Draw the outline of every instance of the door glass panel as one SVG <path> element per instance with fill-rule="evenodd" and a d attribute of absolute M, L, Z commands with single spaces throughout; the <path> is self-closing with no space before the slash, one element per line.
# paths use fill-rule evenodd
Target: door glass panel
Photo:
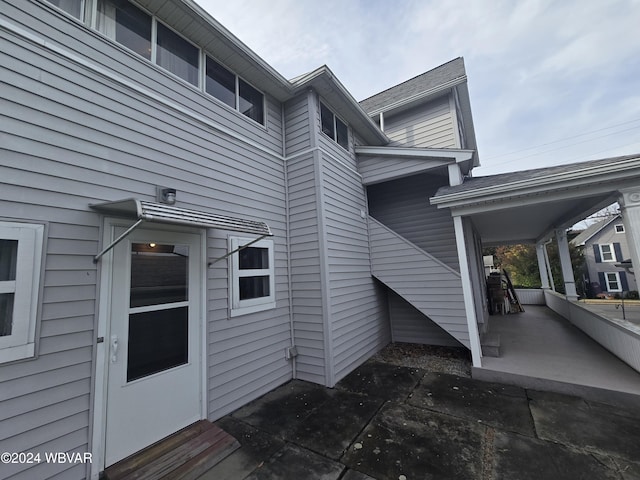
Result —
<path fill-rule="evenodd" d="M 0 337 L 5 336 L 9 336 L 12 332 L 13 317 L 14 293 L 5 293 L 0 295 Z"/>
<path fill-rule="evenodd" d="M 18 246 L 18 240 L 12 240 L 0 239 L 0 281 L 12 281 L 16 279 L 17 254 Z"/>
<path fill-rule="evenodd" d="M 149 312 L 137 313 L 129 315 L 129 330 L 127 376 L 128 382 L 188 363 L 188 307 L 181 307 Z"/>
<path fill-rule="evenodd" d="M 172 245 L 148 243 L 133 243 L 131 254 L 131 283 L 130 308 L 186 301 L 188 297 L 188 245 Z"/>

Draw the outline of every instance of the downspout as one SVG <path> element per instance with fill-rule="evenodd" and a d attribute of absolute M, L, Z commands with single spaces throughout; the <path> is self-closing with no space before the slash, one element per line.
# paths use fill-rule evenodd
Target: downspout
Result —
<path fill-rule="evenodd" d="M 285 232 L 286 242 L 287 270 L 289 306 L 290 342 L 290 351 L 285 353 L 285 357 L 291 359 L 292 365 L 292 378 L 297 379 L 297 368 L 296 355 L 291 355 L 291 351 L 295 348 L 295 332 L 294 325 L 292 283 L 291 258 L 290 218 L 289 201 L 288 164 L 286 150 L 286 128 L 284 103 L 281 103 L 281 122 L 282 128 L 281 132 L 282 140 L 283 171 L 284 175 L 285 193 Z"/>

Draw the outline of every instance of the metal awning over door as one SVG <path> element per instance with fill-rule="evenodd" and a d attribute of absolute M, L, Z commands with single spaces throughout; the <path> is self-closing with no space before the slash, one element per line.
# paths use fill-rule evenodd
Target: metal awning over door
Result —
<path fill-rule="evenodd" d="M 151 202 L 132 198 L 123 200 L 90 205 L 91 208 L 105 214 L 133 218 L 138 220 L 121 235 L 94 257 L 94 262 L 96 262 L 132 231 L 144 222 L 149 222 L 205 228 L 213 228 L 256 235 L 259 237 L 254 242 L 265 237 L 273 235 L 269 227 L 265 222 L 257 221 L 187 209 L 161 203 Z"/>

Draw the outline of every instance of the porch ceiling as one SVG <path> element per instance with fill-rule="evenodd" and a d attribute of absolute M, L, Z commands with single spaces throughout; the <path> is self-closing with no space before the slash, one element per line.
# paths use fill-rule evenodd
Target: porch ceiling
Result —
<path fill-rule="evenodd" d="M 640 155 L 631 155 L 540 169 L 467 179 L 462 185 L 441 188 L 430 201 L 439 208 L 450 208 L 452 215 L 470 217 L 480 236 L 484 245 L 523 243 L 535 243 L 550 237 L 555 229 L 567 228 L 595 212 L 618 200 L 620 189 L 640 186 Z"/>

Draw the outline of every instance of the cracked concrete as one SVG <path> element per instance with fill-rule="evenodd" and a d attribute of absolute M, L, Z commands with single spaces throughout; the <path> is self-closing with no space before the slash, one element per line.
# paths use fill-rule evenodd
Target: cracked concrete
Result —
<path fill-rule="evenodd" d="M 238 439 L 243 446 L 199 479 L 201 480 L 242 479 L 412 480 L 416 479 L 553 480 L 596 479 L 640 480 L 640 410 L 619 408 L 574 397 L 525 389 L 373 361 L 369 361 L 353 372 L 332 389 L 294 380 L 220 420 L 218 424 Z"/>

